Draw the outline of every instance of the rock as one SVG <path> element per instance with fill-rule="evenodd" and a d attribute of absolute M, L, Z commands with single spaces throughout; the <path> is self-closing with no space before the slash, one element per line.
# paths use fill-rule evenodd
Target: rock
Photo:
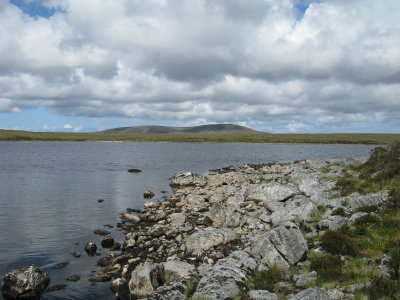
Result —
<path fill-rule="evenodd" d="M 330 216 L 329 219 L 325 219 L 318 222 L 317 227 L 318 229 L 323 230 L 328 230 L 326 229 L 332 230 L 336 230 L 348 224 L 348 218 L 336 215 L 337 216 Z"/>
<path fill-rule="evenodd" d="M 132 168 L 127 170 L 129 171 L 127 172 L 132 173 L 138 173 L 142 172 L 140 169 Z"/>
<path fill-rule="evenodd" d="M 237 234 L 233 231 L 229 229 L 216 229 L 208 227 L 204 229 L 197 231 L 187 238 L 186 245 L 187 252 L 197 255 L 201 254 L 202 252 L 207 250 L 215 246 L 220 244 L 224 244 L 237 238 Z"/>
<path fill-rule="evenodd" d="M 105 201 L 102 199 L 98 199 L 98 203 L 101 203 Z"/>
<path fill-rule="evenodd" d="M 46 289 L 50 282 L 49 276 L 44 271 L 39 268 L 35 266 L 31 265 L 31 266 L 26 267 L 7 273 L 3 280 L 2 288 L 2 292 L 6 297 L 22 299 L 26 299 L 38 297 L 44 289 Z"/>
<path fill-rule="evenodd" d="M 245 251 L 235 251 L 228 257 L 220 260 L 201 278 L 193 295 L 193 298 L 208 298 L 212 300 L 219 300 L 232 298 L 240 293 L 240 286 L 247 280 L 249 276 L 255 269 L 257 264 L 254 259 L 249 256 Z"/>
<path fill-rule="evenodd" d="M 80 276 L 76 275 L 72 275 L 70 276 L 65 280 L 69 281 L 76 282 L 80 280 Z"/>
<path fill-rule="evenodd" d="M 357 192 L 345 197 L 334 199 L 336 203 L 336 207 L 341 205 L 352 211 L 362 207 L 380 205 L 387 201 L 389 198 L 389 192 L 385 190 L 374 193 L 370 193 L 365 195 L 361 195 Z M 346 203 L 346 205 L 341 204 Z"/>
<path fill-rule="evenodd" d="M 88 255 L 94 255 L 96 252 L 97 248 L 96 244 L 92 242 L 88 242 L 85 247 L 85 251 L 86 251 Z"/>
<path fill-rule="evenodd" d="M 257 241 L 251 250 L 251 253 L 256 259 L 259 264 L 263 264 L 270 268 L 275 265 L 277 265 L 285 269 L 289 269 L 290 265 L 289 264 L 278 251 L 270 241 L 268 235 L 261 235 L 256 237 Z"/>
<path fill-rule="evenodd" d="M 188 263 L 178 260 L 172 260 L 165 262 L 163 265 L 163 272 L 164 284 L 169 284 L 182 278 L 190 275 L 194 272 L 195 272 L 196 267 Z"/>
<path fill-rule="evenodd" d="M 249 300 L 278 300 L 278 298 L 276 294 L 272 293 L 267 290 L 253 290 L 249 292 L 248 295 Z"/>
<path fill-rule="evenodd" d="M 65 284 L 58 284 L 53 286 L 52 286 L 47 289 L 46 292 L 52 292 L 61 290 L 67 287 L 67 285 Z"/>
<path fill-rule="evenodd" d="M 299 274 L 301 275 L 295 275 L 294 274 L 293 279 L 295 282 L 296 287 L 303 288 L 304 288 L 311 285 L 311 284 L 315 283 L 316 279 L 316 277 L 314 276 L 307 276 L 303 274 Z"/>
<path fill-rule="evenodd" d="M 154 197 L 155 195 L 153 192 L 149 191 L 145 191 L 143 195 L 144 198 L 146 199 L 150 199 Z"/>
<path fill-rule="evenodd" d="M 352 224 L 353 225 L 357 219 L 358 220 L 360 218 L 365 216 L 369 214 L 365 212 L 357 212 L 353 214 L 349 219 L 349 224 Z"/>
<path fill-rule="evenodd" d="M 152 294 L 155 290 L 158 287 L 162 284 L 163 280 L 162 276 L 163 272 L 162 268 L 160 265 L 149 262 L 146 262 L 139 265 L 132 271 L 131 278 L 129 282 L 129 288 L 130 294 L 138 299 L 146 298 Z"/>
<path fill-rule="evenodd" d="M 271 214 L 270 218 L 272 225 L 277 225 L 284 222 L 291 221 L 299 224 L 303 222 L 310 222 L 313 218 L 313 217 L 319 213 L 318 208 L 309 198 L 305 198 L 300 200 L 291 202 L 284 206 L 279 209 L 277 209 Z"/>
<path fill-rule="evenodd" d="M 114 258 L 110 256 L 107 256 L 102 258 L 98 260 L 97 261 L 97 265 L 101 267 L 105 267 L 110 265 L 113 262 Z"/>
<path fill-rule="evenodd" d="M 126 300 L 131 300 L 128 284 L 128 282 L 123 278 L 118 278 L 114 280 L 113 280 L 111 284 L 111 289 L 112 291 L 115 295 L 117 299 Z"/>
<path fill-rule="evenodd" d="M 89 282 L 104 282 L 111 281 L 112 277 L 110 274 L 103 273 L 99 273 L 89 278 Z"/>
<path fill-rule="evenodd" d="M 345 294 L 341 291 L 337 289 L 331 289 L 333 290 L 328 290 L 327 292 L 330 297 L 330 299 L 335 300 L 340 300 L 345 299 Z"/>
<path fill-rule="evenodd" d="M 139 223 L 141 220 L 139 216 L 128 213 L 124 213 L 123 215 L 122 213 L 122 218 L 125 220 L 134 224 Z"/>
<path fill-rule="evenodd" d="M 288 187 L 276 182 L 271 182 L 267 184 L 260 184 L 254 185 L 250 187 L 246 201 L 252 200 L 256 201 L 265 202 L 271 202 L 284 201 L 296 194 L 296 191 Z"/>
<path fill-rule="evenodd" d="M 174 227 L 180 227 L 184 226 L 186 219 L 186 218 L 185 214 L 181 213 L 174 213 L 170 215 L 169 216 L 170 225 Z"/>
<path fill-rule="evenodd" d="M 193 186 L 204 187 L 207 183 L 205 178 L 202 176 L 188 172 L 186 173 L 180 173 L 175 175 L 171 178 L 170 185 L 173 189 L 177 189 L 180 188 Z"/>
<path fill-rule="evenodd" d="M 284 257 L 291 265 L 295 265 L 299 261 L 301 260 L 306 253 L 308 249 L 308 245 L 300 230 L 294 223 L 290 222 L 285 223 L 272 229 L 269 233 L 269 239 L 275 247 Z"/>
<path fill-rule="evenodd" d="M 326 291 L 325 289 L 319 288 L 309 288 L 307 289 L 302 291 L 298 293 L 294 296 L 289 299 L 290 300 L 329 300 L 331 299 L 329 295 Z"/>
<path fill-rule="evenodd" d="M 60 269 L 63 268 L 69 264 L 69 262 L 61 262 L 63 263 L 59 263 L 53 266 L 52 268 L 58 270 L 56 269 Z"/>
<path fill-rule="evenodd" d="M 76 258 L 79 258 L 81 255 L 81 253 L 79 252 L 72 252 L 71 255 Z"/>
<path fill-rule="evenodd" d="M 114 241 L 113 237 L 109 236 L 104 238 L 101 240 L 101 246 L 104 248 L 110 248 L 114 246 Z"/>
<path fill-rule="evenodd" d="M 110 234 L 110 232 L 106 230 L 100 229 L 98 229 L 93 232 L 96 234 L 105 236 Z"/>

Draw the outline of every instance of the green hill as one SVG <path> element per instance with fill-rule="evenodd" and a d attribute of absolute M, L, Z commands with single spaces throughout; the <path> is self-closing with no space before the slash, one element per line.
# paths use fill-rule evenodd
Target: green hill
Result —
<path fill-rule="evenodd" d="M 205 125 L 190 127 L 178 127 L 156 126 L 144 126 L 124 127 L 105 130 L 100 132 L 111 134 L 111 133 L 115 134 L 119 133 L 124 134 L 174 134 L 179 133 L 206 134 L 240 134 L 259 133 L 259 132 L 246 127 L 237 125 L 229 124 L 211 124 L 209 125 Z"/>

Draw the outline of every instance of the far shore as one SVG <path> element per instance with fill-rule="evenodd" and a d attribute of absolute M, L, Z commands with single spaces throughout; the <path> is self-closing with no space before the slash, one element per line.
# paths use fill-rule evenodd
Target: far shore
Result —
<path fill-rule="evenodd" d="M 202 133 L 182 134 L 178 133 L 174 134 L 132 134 L 82 133 L 46 132 L 34 132 L 10 130 L 0 130 L 0 141 L 19 141 L 24 142 L 28 141 L 41 142 L 126 142 L 174 142 L 197 143 L 244 143 L 281 144 L 332 144 L 345 145 L 349 144 L 378 145 L 384 145 L 389 144 L 400 139 L 400 134 L 376 133 L 342 133 L 320 134 L 281 134 L 259 133 L 234 134 L 224 133 L 210 134 Z"/>

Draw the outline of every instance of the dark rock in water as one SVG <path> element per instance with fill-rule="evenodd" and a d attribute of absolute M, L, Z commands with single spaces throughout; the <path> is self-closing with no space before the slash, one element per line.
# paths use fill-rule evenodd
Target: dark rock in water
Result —
<path fill-rule="evenodd" d="M 61 290 L 65 288 L 66 287 L 68 286 L 64 284 L 60 284 L 52 286 L 45 291 L 47 292 L 51 292 Z"/>
<path fill-rule="evenodd" d="M 133 168 L 132 169 L 128 169 L 128 172 L 131 173 L 138 173 L 143 172 L 139 169 Z"/>
<path fill-rule="evenodd" d="M 104 227 L 113 228 L 114 228 L 114 226 L 109 224 L 105 224 Z"/>
<path fill-rule="evenodd" d="M 136 213 L 140 213 L 143 211 L 139 209 L 129 208 L 125 209 L 128 211 L 126 212 L 133 213 L 131 212 Z"/>
<path fill-rule="evenodd" d="M 105 236 L 110 234 L 110 232 L 106 230 L 98 229 L 93 232 L 96 234 Z"/>
<path fill-rule="evenodd" d="M 38 297 L 43 290 L 49 285 L 50 279 L 48 275 L 44 271 L 39 268 L 33 265 L 7 273 L 3 280 L 2 292 L 5 297 L 22 299 L 26 299 Z"/>
<path fill-rule="evenodd" d="M 91 242 L 87 243 L 85 247 L 85 251 L 90 255 L 94 255 L 96 253 L 97 247 L 95 243 Z"/>
<path fill-rule="evenodd" d="M 76 275 L 71 275 L 73 276 L 70 276 L 65 280 L 69 281 L 76 282 L 80 280 L 80 276 Z"/>
<path fill-rule="evenodd" d="M 98 260 L 97 263 L 98 266 L 103 267 L 109 266 L 113 261 L 114 258 L 110 256 L 106 256 L 108 257 L 104 257 Z"/>
<path fill-rule="evenodd" d="M 159 191 L 163 194 L 168 194 L 168 191 L 164 190 Z"/>
<path fill-rule="evenodd" d="M 59 263 L 53 266 L 52 268 L 55 269 L 59 269 L 63 268 L 69 264 L 69 262 L 61 262 L 63 263 Z"/>
<path fill-rule="evenodd" d="M 81 255 L 81 253 L 77 252 L 73 252 L 70 254 L 76 258 L 79 258 Z"/>
<path fill-rule="evenodd" d="M 97 274 L 93 276 L 88 279 L 91 282 L 104 282 L 111 281 L 112 277 L 111 275 L 102 273 L 98 273 L 100 274 Z"/>
<path fill-rule="evenodd" d="M 143 195 L 144 198 L 146 199 L 150 199 L 154 197 L 155 195 L 153 192 L 149 191 L 145 191 Z"/>
<path fill-rule="evenodd" d="M 121 250 L 121 244 L 119 242 L 115 242 L 113 246 L 107 249 L 110 251 L 116 251 Z"/>
<path fill-rule="evenodd" d="M 106 236 L 108 237 L 103 238 L 101 242 L 101 246 L 104 248 L 109 248 L 113 247 L 114 243 L 114 241 L 113 237 L 109 236 Z"/>
<path fill-rule="evenodd" d="M 105 201 L 103 199 L 100 199 L 99 198 L 98 203 L 101 203 Z"/>

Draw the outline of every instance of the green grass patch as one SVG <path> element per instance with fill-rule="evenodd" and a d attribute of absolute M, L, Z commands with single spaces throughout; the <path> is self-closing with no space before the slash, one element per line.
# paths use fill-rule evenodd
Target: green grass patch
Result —
<path fill-rule="evenodd" d="M 274 265 L 273 267 L 268 270 L 255 272 L 255 274 L 253 278 L 247 284 L 249 288 L 254 289 L 268 290 L 272 292 L 275 288 L 275 284 L 283 280 L 285 275 L 287 271 L 286 271 L 277 265 Z"/>
<path fill-rule="evenodd" d="M 358 247 L 356 241 L 348 235 L 344 233 L 340 230 L 327 230 L 321 238 L 321 244 L 324 249 L 329 253 L 333 255 L 341 255 L 356 256 L 358 253 Z"/>
<path fill-rule="evenodd" d="M 340 256 L 336 255 L 327 254 L 325 255 L 312 257 L 310 260 L 310 270 L 316 271 L 317 273 L 319 283 L 323 283 L 329 281 L 336 281 L 344 279 L 344 274 L 343 269 L 344 263 L 341 259 Z"/>

